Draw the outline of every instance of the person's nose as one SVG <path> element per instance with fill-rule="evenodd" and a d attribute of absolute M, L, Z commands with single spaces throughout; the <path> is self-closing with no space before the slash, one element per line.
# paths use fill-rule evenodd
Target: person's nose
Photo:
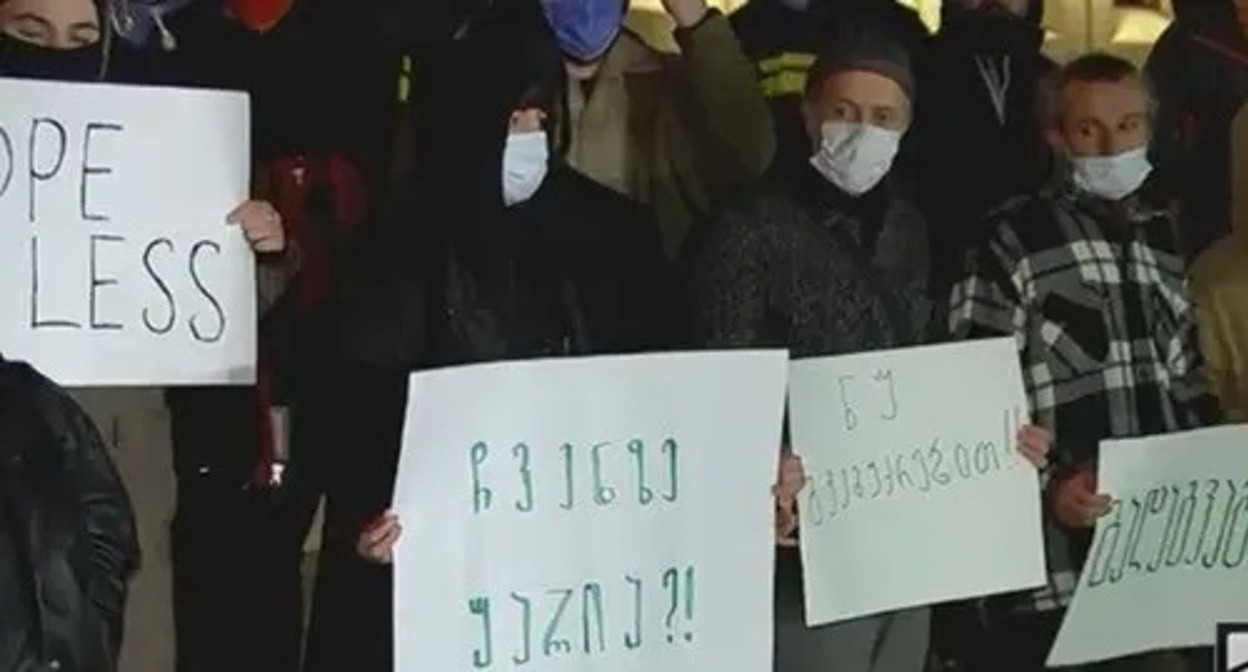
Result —
<path fill-rule="evenodd" d="M 1107 134 L 1106 142 L 1104 144 L 1102 154 L 1108 156 L 1112 156 L 1120 154 L 1130 150 L 1135 149 L 1136 141 L 1132 138 L 1128 138 L 1120 134 Z"/>

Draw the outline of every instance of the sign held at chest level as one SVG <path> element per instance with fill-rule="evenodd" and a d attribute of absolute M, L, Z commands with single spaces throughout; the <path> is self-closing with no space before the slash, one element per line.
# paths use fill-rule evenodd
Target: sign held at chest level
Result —
<path fill-rule="evenodd" d="M 1218 624 L 1245 621 L 1248 586 L 1242 575 L 1248 564 L 1248 521 L 1248 429 L 1240 424 L 1144 438 L 1102 442 L 1098 464 L 1098 489 L 1114 498 L 1110 512 L 1099 520 L 1076 592 L 1049 657 L 1049 666 L 1080 665 L 1148 651 L 1214 645 Z"/>
<path fill-rule="evenodd" d="M 255 335 L 254 261 L 238 229 L 225 225 L 225 215 L 246 197 L 248 176 L 248 112 L 245 97 L 232 93 L 8 80 L 0 79 L 0 96 L 7 102 L 0 111 L 0 245 L 11 252 L 11 262 L 0 267 L 0 348 L 9 357 L 28 360 L 58 381 L 69 385 L 168 385 L 202 383 L 247 383 L 254 379 Z"/>
<path fill-rule="evenodd" d="M 404 528 L 395 551 L 396 670 L 549 670 L 553 672 L 631 672 L 635 670 L 725 670 L 763 672 L 772 668 L 771 626 L 773 545 L 771 487 L 775 474 L 787 365 L 785 352 L 740 352 L 586 358 L 506 363 L 420 373 L 412 378 L 403 446 L 393 502 Z"/>
<path fill-rule="evenodd" d="M 794 361 L 790 378 L 790 413 L 793 448 L 802 458 L 808 480 L 799 497 L 807 622 L 813 626 L 906 608 L 1038 586 L 1045 581 L 1038 473 L 1016 450 L 1015 434 L 1025 418 L 1026 399 L 1014 340 L 1009 338 Z"/>

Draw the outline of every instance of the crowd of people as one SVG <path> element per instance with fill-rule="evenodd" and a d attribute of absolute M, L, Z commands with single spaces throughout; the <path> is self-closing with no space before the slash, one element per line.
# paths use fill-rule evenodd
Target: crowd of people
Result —
<path fill-rule="evenodd" d="M 1244 418 L 1248 411 L 1244 282 L 1248 204 L 1235 196 L 1248 144 L 1248 5 L 1227 0 L 1175 3 L 1178 16 L 1143 72 L 1127 60 L 1096 52 L 1060 65 L 1043 56 L 1042 0 L 945 0 L 934 36 L 911 10 L 891 0 L 753 0 L 730 17 L 698 0 L 663 0 L 679 52 L 661 53 L 624 25 L 628 0 L 480 0 L 364 3 L 357 0 L 0 0 L 0 77 L 237 89 L 251 94 L 254 198 L 221 218 L 251 241 L 260 274 L 260 372 L 257 386 L 168 390 L 177 498 L 172 538 L 178 672 L 391 670 L 391 552 L 404 522 L 387 513 L 401 440 L 409 374 L 415 370 L 488 361 L 697 348 L 779 347 L 800 358 L 1002 335 L 1016 338 L 1034 423 L 1020 430 L 1017 447 L 1039 470 L 1050 581 L 1044 590 L 893 613 L 814 629 L 805 627 L 796 524 L 803 466 L 785 445 L 777 447 L 775 665 L 777 672 L 1042 671 L 1099 517 L 1113 496 L 1096 488 L 1097 445 L 1102 439 L 1172 432 Z M 26 365 L 0 360 L 0 671 L 116 670 L 127 579 L 140 563 L 134 515 L 103 438 L 71 398 Z M 1207 650 L 1157 652 L 1087 667 L 1091 671 L 1195 671 L 1211 667 Z M 303 542 L 323 501 L 325 524 L 307 633 L 301 589 Z"/>

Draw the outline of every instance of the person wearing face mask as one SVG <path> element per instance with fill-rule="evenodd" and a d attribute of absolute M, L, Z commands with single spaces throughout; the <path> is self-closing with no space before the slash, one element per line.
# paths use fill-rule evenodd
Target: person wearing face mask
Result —
<path fill-rule="evenodd" d="M 1166 187 L 1180 199 L 1188 222 L 1181 236 L 1189 261 L 1231 230 L 1231 157 L 1229 153 L 1232 120 L 1242 104 L 1248 100 L 1248 0 L 1173 0 L 1175 19 L 1152 47 L 1145 70 L 1156 88 L 1159 105 L 1152 150 Z"/>
<path fill-rule="evenodd" d="M 731 15 L 731 22 L 747 57 L 755 66 L 757 82 L 770 106 L 777 141 L 775 165 L 786 170 L 803 170 L 807 164 L 809 145 L 801 110 L 804 95 L 806 75 L 829 27 L 838 21 L 859 21 L 872 17 L 909 51 L 913 62 L 924 62 L 923 51 L 929 39 L 928 30 L 915 11 L 893 0 L 752 0 Z"/>
<path fill-rule="evenodd" d="M 908 50 L 883 26 L 869 19 L 840 22 L 828 33 L 807 78 L 802 110 L 807 136 L 807 170 L 799 175 L 779 172 L 725 211 L 693 253 L 687 293 L 691 318 L 688 346 L 713 348 L 758 347 L 787 348 L 794 357 L 837 355 L 921 344 L 928 339 L 932 304 L 926 291 L 928 255 L 925 223 L 917 208 L 899 196 L 892 167 L 912 118 L 914 83 Z M 929 610 L 922 607 L 811 629 L 806 627 L 804 613 L 795 499 L 804 479 L 799 461 L 786 449 L 781 451 L 780 482 L 777 487 L 777 563 L 775 575 L 775 672 L 922 672 L 928 662 Z M 1044 433 L 1027 427 L 1019 436 L 1019 450 L 1039 465 L 1048 449 Z"/>
<path fill-rule="evenodd" d="M 773 159 L 775 142 L 768 109 L 754 81 L 754 74 L 727 19 L 717 10 L 707 8 L 706 0 L 663 0 L 663 6 L 674 21 L 680 55 L 661 55 L 623 25 L 629 0 L 542 0 L 562 51 L 571 83 L 567 91 L 569 145 L 567 159 L 572 167 L 608 187 L 651 206 L 668 256 L 676 257 L 686 237 L 723 198 L 765 171 Z"/>
<path fill-rule="evenodd" d="M 171 591 L 178 606 L 193 605 L 196 615 L 213 612 L 214 604 L 227 607 L 223 622 L 240 621 L 233 613 L 244 601 L 237 598 L 247 590 L 228 591 L 224 587 L 240 585 L 234 576 L 209 590 L 187 591 L 186 586 L 215 571 L 234 574 L 216 553 L 238 544 L 240 517 L 230 517 L 232 498 L 205 496 L 211 488 L 189 486 L 219 472 L 222 464 L 236 464 L 237 454 L 218 443 L 198 454 L 174 436 L 172 451 L 168 445 L 171 433 L 184 435 L 177 411 L 177 392 L 164 399 L 159 390 L 147 388 L 73 390 L 73 394 L 99 426 L 112 429 L 107 439 L 118 451 L 120 468 L 134 493 L 140 536 L 163 546 L 169 531 L 167 511 L 174 506 L 153 465 L 168 464 L 170 451 L 179 486 L 173 536 L 175 560 L 172 592 L 164 566 L 154 564 L 135 578 L 137 598 L 130 603 L 131 617 L 150 631 L 150 639 L 129 639 L 122 656 L 126 668 L 148 664 L 171 670 L 175 652 L 165 650 L 162 631 L 176 620 L 180 625 L 201 624 L 207 619 L 175 616 L 169 597 Z M 116 2 L 81 0 L 0 0 L 0 76 L 75 82 L 104 81 L 118 83 L 148 82 L 147 60 L 112 32 L 124 8 Z M 257 254 L 261 307 L 271 307 L 293 273 L 295 258 L 287 252 L 285 223 L 275 207 L 266 201 L 252 200 L 222 216 L 223 224 L 237 225 Z M 216 663 L 194 668 L 206 650 L 223 651 L 229 647 L 202 646 L 195 655 L 184 650 L 177 656 L 180 669 L 224 669 Z M 187 511 L 212 513 L 216 520 L 229 519 L 225 532 L 215 535 L 203 519 L 188 521 Z M 298 608 L 289 616 L 296 628 L 294 655 L 298 655 Z M 213 491 L 239 493 L 238 481 Z M 212 640 L 224 629 L 217 623 L 207 628 Z M 275 639 L 256 626 L 256 641 Z M 217 417 L 208 426 L 232 425 Z M 197 157 L 184 157 L 193 164 Z"/>
<path fill-rule="evenodd" d="M 1044 34 L 1040 22 L 1043 12 L 1043 0 L 946 0 L 942 5 L 942 22 L 919 76 L 925 91 L 929 91 L 918 111 L 919 199 L 926 215 L 940 226 L 932 235 L 933 287 L 942 294 L 957 278 L 963 254 L 983 236 L 981 220 L 992 209 L 1011 197 L 1032 192 L 1048 179 L 1052 165 L 1035 110 L 1042 81 L 1054 66 L 1041 52 Z"/>
<path fill-rule="evenodd" d="M 110 51 L 106 31 L 102 28 L 97 4 L 91 0 L 0 0 L 0 76 L 71 81 L 86 81 L 102 79 L 108 69 L 106 54 Z"/>
<path fill-rule="evenodd" d="M 1147 155 L 1153 107 L 1148 85 L 1133 65 L 1116 57 L 1094 54 L 1072 61 L 1058 75 L 1047 117 L 1048 136 L 1059 159 L 1061 177 L 1055 184 L 1005 205 L 991 216 L 991 234 L 971 254 L 966 275 L 951 292 L 948 328 L 956 338 L 1011 335 L 1019 342 L 1022 368 L 1035 419 L 1055 436 L 1054 465 L 1046 474 L 1046 544 L 1051 585 L 1037 592 L 989 600 L 984 611 L 988 628 L 969 670 L 1041 671 L 1085 559 L 1096 519 L 1108 510 L 1110 496 L 1097 490 L 1095 475 L 1100 440 L 1158 434 L 1210 425 L 1220 420 L 1220 409 L 1207 384 L 1195 326 L 1196 310 L 1188 295 L 1185 265 L 1177 239 L 1178 221 L 1164 193 L 1158 194 Z M 1186 662 L 1184 654 L 1165 651 L 1094 666 L 1088 670 L 1208 670 Z"/>
<path fill-rule="evenodd" d="M 290 672 L 300 669 L 304 637 L 304 547 L 326 480 L 319 443 L 301 430 L 301 398 L 314 383 L 324 335 L 318 316 L 340 269 L 340 252 L 363 223 L 371 199 L 366 188 L 372 129 L 384 126 L 382 87 L 375 83 L 386 71 L 367 69 L 377 54 L 362 41 L 366 14 L 341 3 L 289 0 L 118 0 L 123 39 L 148 57 L 156 83 L 246 91 L 251 101 L 252 191 L 278 220 L 291 243 L 285 253 L 263 255 L 261 287 L 279 286 L 284 292 L 265 295 L 258 339 L 257 385 L 252 386 L 175 388 L 165 392 L 175 455 L 176 495 L 172 541 L 176 672 L 194 672 L 230 669 Z"/>
<path fill-rule="evenodd" d="M 930 305 L 925 293 L 927 250 L 924 220 L 912 205 L 896 197 L 888 176 L 900 143 L 910 124 L 914 85 L 907 49 L 865 23 L 843 22 L 827 35 L 806 80 L 802 111 L 807 140 L 806 170 L 797 176 L 777 174 L 724 211 L 693 253 L 689 278 L 690 346 L 711 348 L 752 347 L 787 347 L 795 357 L 841 354 L 922 343 Z M 928 610 L 912 610 L 809 630 L 804 624 L 800 558 L 795 548 L 780 548 L 776 557 L 775 668 L 776 672 L 827 672 L 835 669 L 874 672 L 918 672 L 924 669 L 928 646 Z"/>
<path fill-rule="evenodd" d="M 562 109 L 565 79 L 560 51 L 536 1 L 514 0 L 475 18 L 466 35 L 424 63 L 416 140 L 422 150 L 409 188 L 357 247 L 355 269 L 340 288 L 330 329 L 334 340 L 320 370 L 324 395 L 312 416 L 323 421 L 313 429 L 335 452 L 306 671 L 311 672 L 390 670 L 393 647 L 388 563 L 400 522 L 386 515 L 400 443 L 408 376 L 416 369 L 491 361 L 640 351 L 662 345 L 662 303 L 670 288 L 658 239 L 641 206 L 576 172 L 562 158 L 567 134 Z"/>

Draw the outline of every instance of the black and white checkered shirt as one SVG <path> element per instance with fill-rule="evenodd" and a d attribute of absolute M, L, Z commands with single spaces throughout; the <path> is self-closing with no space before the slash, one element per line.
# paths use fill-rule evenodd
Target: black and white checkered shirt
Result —
<path fill-rule="evenodd" d="M 1100 439 L 1164 433 L 1206 425 L 1218 420 L 1217 404 L 1206 388 L 1195 330 L 1195 310 L 1187 295 L 1184 261 L 1176 243 L 1176 218 L 1174 212 L 1149 206 L 1146 199 L 1136 196 L 1112 204 L 1061 185 L 1011 203 L 994 214 L 988 241 L 970 255 L 966 277 L 953 288 L 949 319 L 951 333 L 960 339 L 1013 334 L 1017 340 L 1034 422 L 1053 431 L 1055 469 L 1062 470 L 1095 461 Z M 1051 585 L 1031 596 L 1030 609 L 1044 611 L 1066 606 L 1074 590 L 1082 553 L 1073 550 L 1071 540 L 1048 521 L 1046 533 Z"/>

